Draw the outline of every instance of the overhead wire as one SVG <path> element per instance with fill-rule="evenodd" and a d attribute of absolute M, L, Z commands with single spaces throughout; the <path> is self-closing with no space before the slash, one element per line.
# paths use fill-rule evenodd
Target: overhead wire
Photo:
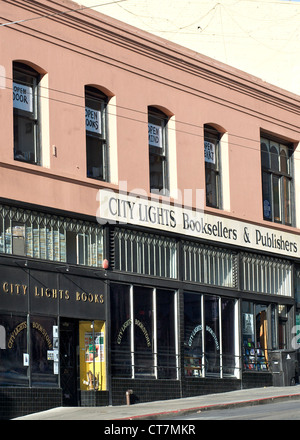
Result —
<path fill-rule="evenodd" d="M 117 4 L 129 0 L 115 0 L 107 3 L 103 3 L 95 5 L 77 8 L 70 10 L 57 13 L 49 14 L 42 16 L 35 17 L 17 21 L 0 24 L 0 26 L 4 26 L 9 25 L 20 23 L 31 20 L 65 14 L 76 11 L 81 11 L 84 9 L 90 9 L 102 6 L 113 4 Z M 78 106 L 84 108 L 84 105 L 80 105 L 66 101 L 47 96 L 42 97 L 42 99 L 48 99 L 67 104 L 72 105 Z M 64 91 L 60 90 L 51 89 L 47 87 L 46 89 L 49 91 L 53 91 L 75 97 L 80 99 L 84 99 L 84 96 L 81 96 Z M 127 107 L 123 107 L 115 104 L 116 108 L 117 108 L 146 115 L 148 113 Z M 193 124 L 183 121 L 176 120 L 176 124 L 181 124 L 193 127 L 197 129 L 203 129 L 203 126 Z M 254 142 L 260 142 L 260 139 L 252 139 L 240 136 L 240 135 L 232 133 L 228 133 L 232 136 L 249 141 Z M 196 136 L 200 136 L 203 137 L 203 135 L 193 133 L 177 129 L 176 127 L 176 131 Z M 118 117 L 125 118 L 136 121 L 141 123 L 145 122 L 137 119 L 122 115 L 117 115 Z M 252 149 L 256 151 L 256 149 L 252 147 L 239 144 L 232 144 L 238 146 L 244 148 Z M 215 11 L 216 7 L 219 3 L 218 2 L 215 6 L 210 9 L 206 15 L 213 10 Z M 4 77 L 6 79 L 12 81 L 12 78 Z M 7 87 L 7 88 L 12 90 L 12 88 Z M 41 88 L 45 88 L 43 85 Z M 255 1 L 260 1 L 258 0 L 252 0 Z"/>
<path fill-rule="evenodd" d="M 92 9 L 113 4 L 129 1 L 127 0 L 114 0 L 109 2 L 105 3 L 98 4 L 90 6 L 83 6 L 83 5 L 78 8 L 70 9 L 66 11 L 62 11 L 54 13 L 41 15 L 34 17 L 12 21 L 0 24 L 0 27 L 13 25 L 44 18 L 48 18 L 56 16 L 65 15 L 75 12 L 82 11 L 88 9 Z"/>

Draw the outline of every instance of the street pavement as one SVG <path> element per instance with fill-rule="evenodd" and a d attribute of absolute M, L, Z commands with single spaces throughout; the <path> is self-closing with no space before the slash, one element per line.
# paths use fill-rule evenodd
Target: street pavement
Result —
<path fill-rule="evenodd" d="M 240 390 L 223 393 L 205 395 L 179 399 L 158 401 L 120 406 L 94 407 L 60 407 L 41 412 L 19 417 L 13 420 L 160 420 L 176 418 L 177 416 L 216 409 L 222 409 L 284 401 L 290 399 L 300 399 L 300 385 L 286 387 L 274 387 L 256 388 Z"/>

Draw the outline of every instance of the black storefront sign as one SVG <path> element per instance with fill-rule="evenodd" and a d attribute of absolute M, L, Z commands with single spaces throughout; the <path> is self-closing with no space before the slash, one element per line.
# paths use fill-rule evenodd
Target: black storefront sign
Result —
<path fill-rule="evenodd" d="M 54 272 L 8 266 L 0 266 L 0 309 L 4 311 L 15 312 L 36 313 L 51 316 L 59 316 L 76 318 L 81 319 L 92 319 L 105 320 L 106 316 L 106 299 L 105 282 L 97 278 L 82 276 L 67 273 Z"/>
<path fill-rule="evenodd" d="M 29 279 L 28 272 L 21 268 L 10 266 L 0 266 L 0 309 L 12 312 L 28 312 L 29 290 Z"/>

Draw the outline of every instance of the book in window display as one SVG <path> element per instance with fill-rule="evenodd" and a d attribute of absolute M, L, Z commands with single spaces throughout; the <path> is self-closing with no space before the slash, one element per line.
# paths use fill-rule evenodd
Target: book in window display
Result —
<path fill-rule="evenodd" d="M 268 363 L 265 356 L 265 351 L 261 347 L 259 341 L 256 348 L 254 342 L 254 341 L 249 340 L 244 342 L 243 353 L 244 363 L 244 368 L 247 370 L 265 371 L 268 370 Z"/>

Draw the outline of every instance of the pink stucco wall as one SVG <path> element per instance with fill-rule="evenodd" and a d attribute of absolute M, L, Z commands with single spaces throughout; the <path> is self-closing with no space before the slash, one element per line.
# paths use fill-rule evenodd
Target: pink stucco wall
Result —
<path fill-rule="evenodd" d="M 85 127 L 84 120 L 84 85 L 91 84 L 102 87 L 116 99 L 117 127 L 117 163 L 111 165 L 117 167 L 118 181 L 127 181 L 128 190 L 141 188 L 149 193 L 147 126 L 147 105 L 160 105 L 176 118 L 177 183 L 180 190 L 204 188 L 203 124 L 216 123 L 228 133 L 229 149 L 230 211 L 217 213 L 262 224 L 261 172 L 260 167 L 260 130 L 264 130 L 298 144 L 300 136 L 299 121 L 300 98 L 263 82 L 256 78 L 176 45 L 89 10 L 80 12 L 54 16 L 0 27 L 1 66 L 6 75 L 0 90 L 1 151 L 0 156 L 0 197 L 88 215 L 95 216 L 97 207 L 96 195 L 99 187 L 118 189 L 117 184 L 101 183 L 86 177 Z M 13 161 L 12 63 L 15 59 L 31 63 L 47 76 L 49 90 L 46 91 L 49 114 L 49 143 L 42 146 L 49 149 L 49 167 L 41 167 Z M 1 2 L 1 23 L 44 15 L 79 6 L 70 2 L 37 1 L 35 11 L 28 11 L 24 1 L 17 4 Z M 57 155 L 53 156 L 53 146 L 56 146 Z"/>

